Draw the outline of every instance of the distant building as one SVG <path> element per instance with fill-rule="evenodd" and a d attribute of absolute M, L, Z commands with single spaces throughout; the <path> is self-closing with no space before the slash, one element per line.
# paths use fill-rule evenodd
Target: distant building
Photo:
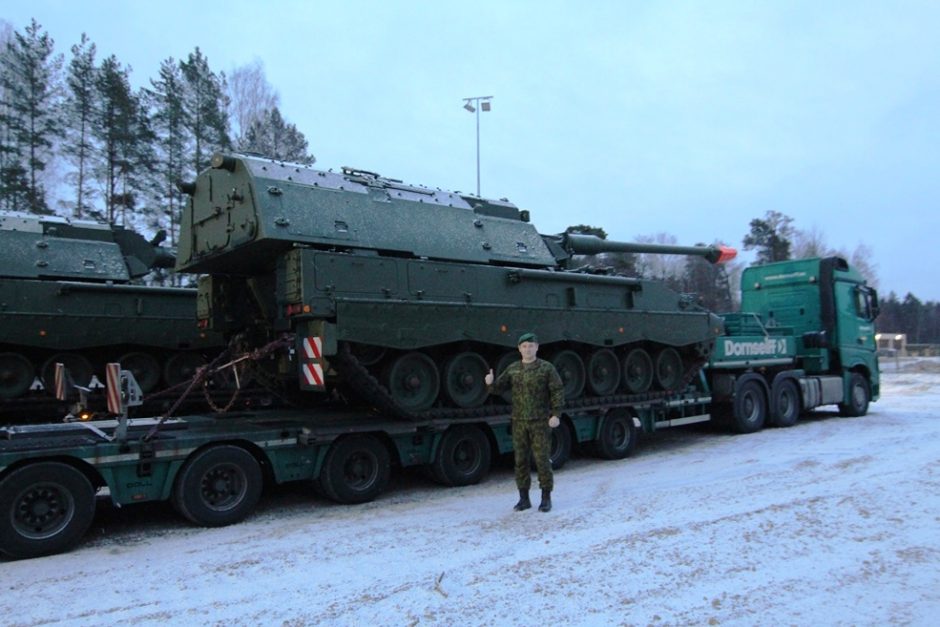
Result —
<path fill-rule="evenodd" d="M 878 350 L 880 354 L 890 356 L 907 356 L 908 352 L 907 339 L 907 334 L 901 333 L 876 333 L 875 338 Z"/>

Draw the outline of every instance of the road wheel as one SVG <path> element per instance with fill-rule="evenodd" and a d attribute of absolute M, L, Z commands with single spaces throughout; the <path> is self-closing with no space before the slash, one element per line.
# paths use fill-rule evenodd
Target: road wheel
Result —
<path fill-rule="evenodd" d="M 597 438 L 594 443 L 594 449 L 597 455 L 606 459 L 621 459 L 630 455 L 634 450 L 636 443 L 636 429 L 632 417 L 625 410 L 611 410 L 603 419 Z"/>
<path fill-rule="evenodd" d="M 14 558 L 25 558 L 56 553 L 69 549 L 84 535 L 94 518 L 95 504 L 95 490 L 86 476 L 74 467 L 56 462 L 41 462 L 22 467 L 9 474 L 0 484 L 0 552 Z"/>
<path fill-rule="evenodd" d="M 0 398 L 8 399 L 19 397 L 28 391 L 33 381 L 34 375 L 34 365 L 25 357 L 17 353 L 1 353 L 0 358 Z"/>
<path fill-rule="evenodd" d="M 550 461 L 553 469 L 557 470 L 562 468 L 570 458 L 573 444 L 573 438 L 570 427 L 563 419 L 558 426 L 551 431 L 551 438 Z"/>
<path fill-rule="evenodd" d="M 200 367 L 204 366 L 206 362 L 199 353 L 191 352 L 181 352 L 175 354 L 168 359 L 164 367 L 164 380 L 168 386 L 172 386 L 189 381 L 193 378 Z"/>
<path fill-rule="evenodd" d="M 463 352 L 449 359 L 444 368 L 444 377 L 443 392 L 448 401 L 454 406 L 462 408 L 476 407 L 483 404 L 488 395 L 484 378 L 490 368 L 483 357 L 474 352 Z"/>
<path fill-rule="evenodd" d="M 385 488 L 390 477 L 390 457 L 386 448 L 372 436 L 352 436 L 334 442 L 327 454 L 320 476 L 321 485 L 328 496 L 335 501 L 346 504 L 362 503 L 375 499 Z"/>
<path fill-rule="evenodd" d="M 744 434 L 759 431 L 764 425 L 767 413 L 767 401 L 764 389 L 756 379 L 747 379 L 738 385 L 733 403 L 733 427 L 736 432 Z"/>
<path fill-rule="evenodd" d="M 669 391 L 675 390 L 679 386 L 682 376 L 682 360 L 678 351 L 670 346 L 659 351 L 655 360 L 655 380 L 659 389 Z"/>
<path fill-rule="evenodd" d="M 579 355 L 573 350 L 561 350 L 553 355 L 549 360 L 556 369 L 562 380 L 564 387 L 564 395 L 565 399 L 571 399 L 580 397 L 583 393 L 586 379 L 585 368 L 583 361 Z"/>
<path fill-rule="evenodd" d="M 592 352 L 588 360 L 587 369 L 587 382 L 591 393 L 597 396 L 607 396 L 615 393 L 619 385 L 621 372 L 619 360 L 613 351 L 606 349 L 601 349 Z"/>
<path fill-rule="evenodd" d="M 398 357 L 391 363 L 386 372 L 386 383 L 388 391 L 398 405 L 403 409 L 410 412 L 419 412 L 431 408 L 438 395 L 440 387 L 440 376 L 434 361 L 428 356 L 423 353 L 415 351 L 404 354 Z"/>
<path fill-rule="evenodd" d="M 131 372 L 140 388 L 142 393 L 147 394 L 157 387 L 159 383 L 161 375 L 161 370 L 158 362 L 154 357 L 149 354 L 141 352 L 133 352 L 121 356 L 118 361 L 123 369 Z"/>
<path fill-rule="evenodd" d="M 628 352 L 623 361 L 622 371 L 624 384 L 628 393 L 633 394 L 641 394 L 649 391 L 653 381 L 653 365 L 652 360 L 648 352 L 641 348 L 634 348 Z"/>
<path fill-rule="evenodd" d="M 501 373 L 513 363 L 521 359 L 518 351 L 504 352 L 498 359 L 494 375 L 498 377 Z M 500 396 L 506 403 L 511 403 L 512 397 L 512 392 L 511 387 L 507 387 L 506 390 L 501 393 Z"/>
<path fill-rule="evenodd" d="M 799 388 L 795 380 L 791 379 L 783 379 L 774 386 L 771 397 L 772 419 L 773 425 L 779 427 L 790 427 L 796 424 L 800 416 L 801 408 Z"/>
<path fill-rule="evenodd" d="M 45 362 L 42 368 L 42 378 L 46 389 L 50 391 L 54 392 L 55 370 L 57 363 L 63 363 L 68 371 L 74 384 L 78 386 L 87 387 L 95 374 L 91 363 L 82 355 L 75 353 L 59 353 L 54 355 Z"/>
<path fill-rule="evenodd" d="M 849 395 L 846 402 L 839 404 L 840 415 L 850 417 L 858 417 L 867 414 L 871 396 L 869 384 L 865 377 L 859 373 L 852 373 L 850 378 L 849 391 Z"/>
<path fill-rule="evenodd" d="M 462 486 L 476 484 L 486 476 L 490 468 L 492 453 L 490 445 L 485 435 L 477 426 L 453 426 L 444 435 L 438 447 L 435 457 L 430 466 L 431 474 L 439 483 L 451 486 Z"/>
<path fill-rule="evenodd" d="M 263 477 L 260 465 L 253 455 L 244 449 L 233 445 L 220 445 L 205 449 L 194 454 L 186 463 L 176 478 L 173 498 L 174 504 L 180 513 L 194 523 L 210 527 L 229 525 L 243 520 L 254 508 L 260 498 L 263 486 Z"/>

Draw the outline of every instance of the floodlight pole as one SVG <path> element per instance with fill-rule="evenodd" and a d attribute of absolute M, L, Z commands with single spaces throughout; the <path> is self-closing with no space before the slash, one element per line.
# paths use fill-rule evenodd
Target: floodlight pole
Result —
<path fill-rule="evenodd" d="M 476 120 L 476 166 L 477 188 L 477 196 L 480 196 L 480 110 L 490 111 L 490 101 L 493 96 L 486 96 L 484 97 L 473 97 L 465 98 L 464 108 L 470 112 L 475 114 Z"/>

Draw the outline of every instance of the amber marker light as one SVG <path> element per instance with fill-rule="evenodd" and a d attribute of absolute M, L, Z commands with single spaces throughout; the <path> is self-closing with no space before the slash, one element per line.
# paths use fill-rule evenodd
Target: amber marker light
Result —
<path fill-rule="evenodd" d="M 39 335 L 40 337 L 44 337 L 48 334 L 47 333 L 46 331 L 41 329 L 40 331 L 39 329 Z"/>
<path fill-rule="evenodd" d="M 500 332 L 502 333 L 506 333 L 508 332 L 508 328 L 507 325 L 500 325 Z"/>

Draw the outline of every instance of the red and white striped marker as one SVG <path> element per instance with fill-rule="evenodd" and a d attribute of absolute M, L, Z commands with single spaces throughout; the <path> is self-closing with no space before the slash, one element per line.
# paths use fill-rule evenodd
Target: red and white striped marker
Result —
<path fill-rule="evenodd" d="M 120 378 L 120 363 L 108 363 L 106 366 L 106 387 L 108 411 L 114 414 L 118 414 L 122 413 Z"/>
<path fill-rule="evenodd" d="M 315 336 L 304 337 L 302 342 L 304 353 L 307 359 L 314 359 L 318 360 L 321 359 L 322 353 L 322 338 Z"/>
<path fill-rule="evenodd" d="M 301 369 L 307 385 L 320 387 L 323 386 L 323 369 L 321 364 L 317 363 L 306 363 L 301 365 Z"/>

